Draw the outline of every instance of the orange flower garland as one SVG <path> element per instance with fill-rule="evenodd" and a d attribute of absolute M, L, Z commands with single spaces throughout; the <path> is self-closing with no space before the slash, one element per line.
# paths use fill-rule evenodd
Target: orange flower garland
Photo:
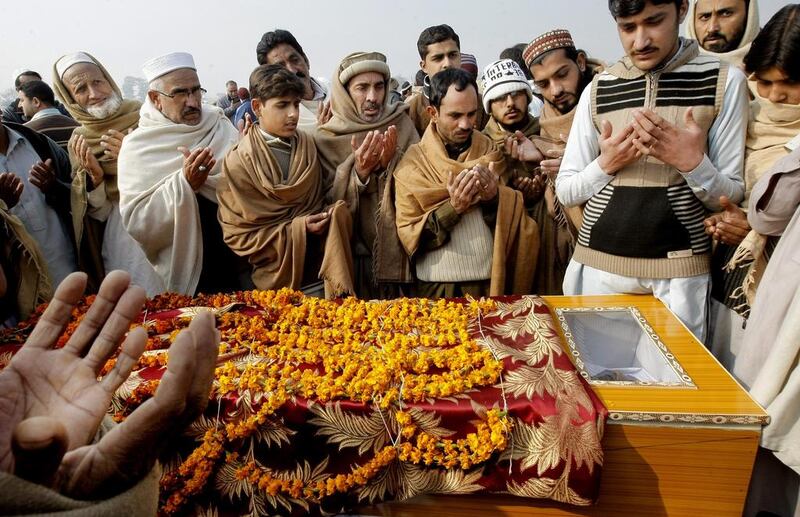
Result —
<path fill-rule="evenodd" d="M 346 474 L 332 475 L 307 487 L 300 479 L 280 477 L 249 460 L 235 475 L 269 494 L 282 494 L 319 503 L 323 497 L 364 485 L 393 460 L 443 467 L 467 469 L 489 459 L 493 453 L 504 450 L 511 425 L 506 413 L 489 409 L 485 420 L 477 423 L 475 431 L 455 440 L 439 438 L 419 429 L 408 412 L 401 410 L 403 404 L 457 395 L 471 389 L 494 385 L 499 379 L 503 364 L 471 337 L 469 323 L 495 307 L 494 301 L 482 299 L 458 303 L 445 300 L 405 299 L 366 302 L 351 297 L 338 302 L 306 297 L 288 288 L 275 291 L 252 291 L 191 297 L 172 294 L 160 295 L 146 303 L 143 324 L 148 330 L 147 352 L 140 360 L 136 368 L 165 367 L 169 346 L 191 319 L 183 315 L 166 319 L 150 319 L 154 312 L 200 306 L 229 309 L 232 304 L 241 304 L 258 310 L 218 314 L 217 325 L 221 335 L 220 358 L 249 357 L 246 361 L 225 360 L 217 367 L 211 398 L 261 394 L 259 405 L 252 415 L 207 431 L 199 445 L 178 468 L 162 478 L 162 514 L 171 515 L 203 490 L 221 462 L 238 462 L 237 448 L 295 395 L 322 403 L 334 400 L 352 400 L 392 411 L 399 427 L 395 443 L 382 449 L 374 457 Z M 145 381 L 123 401 L 126 409 L 114 416 L 120 420 L 154 394 L 159 381 Z M 72 321 L 60 341 L 66 342 L 89 307 L 87 302 L 75 310 Z M 106 363 L 105 371 L 112 369 L 115 358 Z"/>

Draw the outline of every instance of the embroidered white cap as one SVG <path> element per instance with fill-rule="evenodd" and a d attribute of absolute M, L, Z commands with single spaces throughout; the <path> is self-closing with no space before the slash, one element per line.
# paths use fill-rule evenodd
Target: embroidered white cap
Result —
<path fill-rule="evenodd" d="M 94 60 L 89 55 L 80 51 L 69 54 L 63 56 L 56 62 L 55 67 L 59 78 L 63 79 L 65 72 L 72 66 L 79 63 L 89 63 L 96 64 Z"/>
<path fill-rule="evenodd" d="M 185 52 L 173 52 L 152 59 L 146 62 L 142 67 L 145 78 L 149 83 L 166 74 L 179 69 L 188 68 L 196 71 L 196 67 L 192 55 Z"/>

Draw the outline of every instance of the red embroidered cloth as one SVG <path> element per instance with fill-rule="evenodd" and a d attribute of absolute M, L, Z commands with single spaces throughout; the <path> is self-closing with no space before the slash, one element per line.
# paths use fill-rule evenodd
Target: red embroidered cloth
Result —
<path fill-rule="evenodd" d="M 399 427 L 390 411 L 346 400 L 320 404 L 296 397 L 268 418 L 253 437 L 243 439 L 236 447 L 238 458 L 222 458 L 204 490 L 190 502 L 186 510 L 201 513 L 269 515 L 345 511 L 380 502 L 405 499 L 427 493 L 503 493 L 532 498 L 544 498 L 576 505 L 590 505 L 598 496 L 603 455 L 600 447 L 607 410 L 574 368 L 563 349 L 547 306 L 536 296 L 497 298 L 497 310 L 469 324 L 471 335 L 488 348 L 504 365 L 503 375 L 496 385 L 448 398 L 404 405 L 419 427 L 433 436 L 455 439 L 475 431 L 475 426 L 490 408 L 506 409 L 514 425 L 506 449 L 486 462 L 466 470 L 417 465 L 395 459 L 364 486 L 323 499 L 321 507 L 280 493 L 272 495 L 235 474 L 250 457 L 279 477 L 299 478 L 308 484 L 338 474 L 351 472 L 354 466 L 366 464 L 381 449 L 397 441 Z M 255 413 L 261 403 L 246 393 L 211 401 L 204 415 L 193 424 L 172 457 L 165 460 L 165 473 L 174 469 L 197 447 L 206 430 L 240 420 Z M 138 370 L 120 390 L 115 405 L 119 410 L 138 384 L 161 377 L 163 370 L 155 366 Z M 148 315 L 148 319 L 175 317 L 176 310 Z M 0 362 L 10 349 L 0 345 Z"/>

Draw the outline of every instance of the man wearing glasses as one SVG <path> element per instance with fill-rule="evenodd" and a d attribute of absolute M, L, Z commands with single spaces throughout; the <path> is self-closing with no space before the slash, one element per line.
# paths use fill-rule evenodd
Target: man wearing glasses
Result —
<path fill-rule="evenodd" d="M 237 280 L 239 261 L 223 242 L 221 229 L 217 220 L 216 190 L 221 174 L 222 159 L 229 149 L 239 141 L 238 131 L 229 123 L 221 108 L 201 103 L 205 91 L 201 86 L 194 61 L 190 53 L 176 52 L 155 58 L 144 64 L 143 70 L 149 85 L 148 95 L 142 108 L 139 127 L 127 137 L 119 155 L 119 170 L 120 210 L 125 228 L 141 246 L 163 280 L 167 291 L 188 294 L 236 290 L 239 286 Z"/>

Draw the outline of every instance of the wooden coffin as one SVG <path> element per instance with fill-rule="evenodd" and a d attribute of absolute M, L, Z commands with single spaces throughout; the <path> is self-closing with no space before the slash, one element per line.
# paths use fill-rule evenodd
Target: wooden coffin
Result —
<path fill-rule="evenodd" d="M 576 332 L 568 323 L 569 315 L 581 312 L 630 311 L 648 333 L 674 371 L 671 382 L 643 384 L 630 381 L 588 380 L 610 412 L 603 441 L 605 455 L 599 500 L 592 507 L 575 507 L 543 501 L 498 495 L 428 495 L 401 502 L 387 503 L 363 510 L 364 514 L 390 516 L 454 516 L 675 515 L 741 515 L 762 426 L 769 422 L 767 414 L 723 368 L 707 350 L 660 301 L 651 296 L 609 295 L 569 297 L 563 296 L 545 297 L 561 334 L 562 344 L 587 379 L 585 358 L 575 345 Z"/>

